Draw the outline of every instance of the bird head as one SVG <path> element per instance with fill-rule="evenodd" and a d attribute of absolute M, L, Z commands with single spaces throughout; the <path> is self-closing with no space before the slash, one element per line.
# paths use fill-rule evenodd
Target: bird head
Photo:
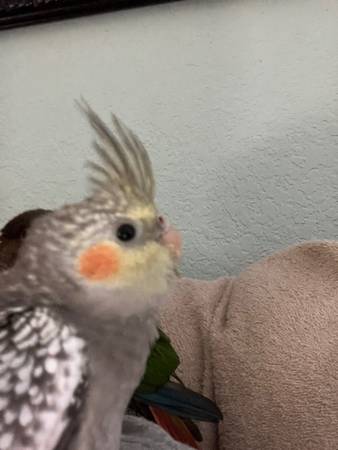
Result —
<path fill-rule="evenodd" d="M 148 154 L 139 139 L 113 115 L 114 132 L 110 130 L 86 103 L 80 106 L 98 136 L 94 146 L 100 158 L 100 163 L 89 163 L 93 190 L 90 196 L 81 202 L 65 206 L 34 221 L 20 252 L 18 266 L 24 269 L 26 279 L 64 307 L 107 318 L 112 314 L 128 315 L 137 314 L 154 307 L 167 291 L 169 282 L 172 277 L 180 247 L 179 234 L 166 224 L 165 220 L 160 216 L 154 200 L 154 178 Z"/>

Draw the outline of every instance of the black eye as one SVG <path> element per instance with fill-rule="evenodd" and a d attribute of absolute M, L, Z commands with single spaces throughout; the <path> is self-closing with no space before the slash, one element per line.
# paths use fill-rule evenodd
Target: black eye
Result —
<path fill-rule="evenodd" d="M 134 225 L 125 223 L 119 226 L 116 233 L 117 238 L 121 241 L 126 242 L 133 240 L 136 235 L 136 229 Z"/>

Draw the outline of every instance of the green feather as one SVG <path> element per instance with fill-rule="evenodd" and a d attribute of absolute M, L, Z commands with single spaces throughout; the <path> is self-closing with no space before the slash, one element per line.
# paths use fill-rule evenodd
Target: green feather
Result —
<path fill-rule="evenodd" d="M 141 382 L 136 392 L 139 393 L 149 393 L 154 391 L 168 382 L 180 363 L 179 357 L 172 346 L 169 338 L 159 329 L 159 337 L 153 346 L 147 362 L 145 373 Z"/>

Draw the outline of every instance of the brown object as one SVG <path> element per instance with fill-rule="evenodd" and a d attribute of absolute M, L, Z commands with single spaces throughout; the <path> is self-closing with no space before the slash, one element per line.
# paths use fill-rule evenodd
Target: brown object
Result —
<path fill-rule="evenodd" d="M 39 209 L 26 211 L 16 216 L 12 219 L 2 228 L 0 236 L 0 270 L 6 270 L 14 265 L 20 247 L 28 229 L 33 221 L 40 216 L 50 212 L 49 210 Z"/>
<path fill-rule="evenodd" d="M 162 319 L 164 328 L 171 338 L 181 358 L 179 375 L 194 389 L 214 399 L 221 408 L 225 418 L 218 428 L 204 425 L 205 439 L 202 446 L 204 450 L 338 450 L 338 242 L 315 242 L 296 246 L 258 262 L 234 279 L 224 278 L 211 282 L 185 279 L 179 279 L 173 293 L 172 300 L 164 309 Z"/>

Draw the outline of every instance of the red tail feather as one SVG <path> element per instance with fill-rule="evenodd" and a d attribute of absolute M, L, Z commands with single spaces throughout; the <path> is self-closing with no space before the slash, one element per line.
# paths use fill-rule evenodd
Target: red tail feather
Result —
<path fill-rule="evenodd" d="M 154 406 L 148 406 L 154 418 L 155 422 L 165 430 L 177 441 L 190 446 L 195 449 L 200 450 L 197 442 L 183 421 L 178 417 L 169 415 L 168 413 L 161 409 Z"/>

